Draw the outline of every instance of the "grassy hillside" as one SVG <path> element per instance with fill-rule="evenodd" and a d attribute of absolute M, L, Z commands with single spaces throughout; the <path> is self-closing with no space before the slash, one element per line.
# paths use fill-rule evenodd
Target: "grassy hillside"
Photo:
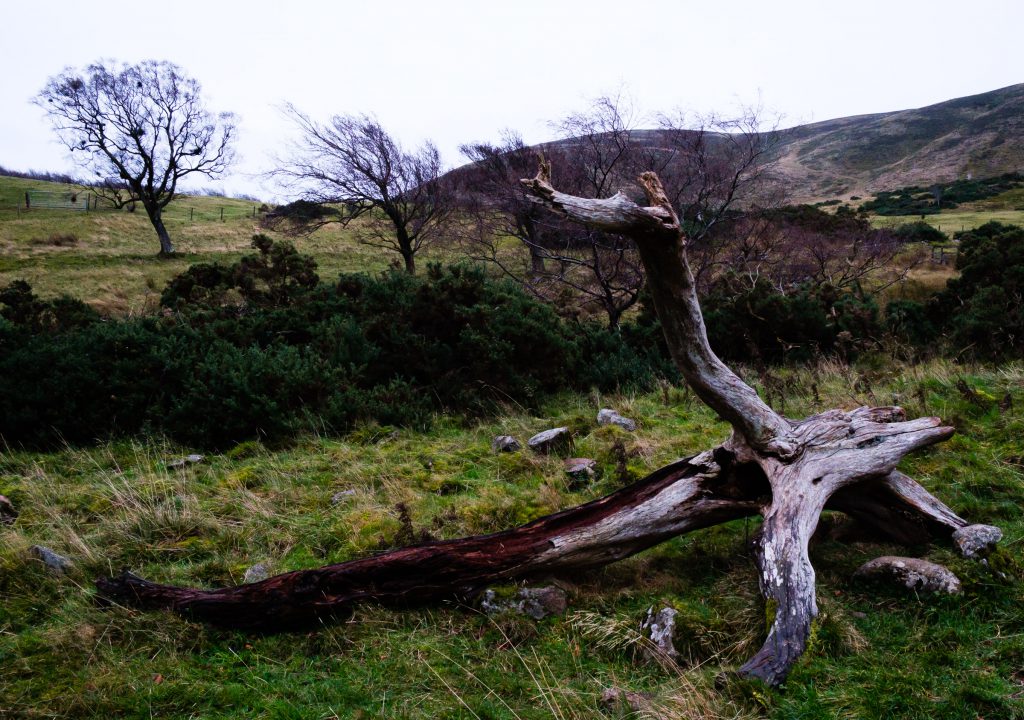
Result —
<path fill-rule="evenodd" d="M 158 242 L 152 227 L 141 208 L 134 213 L 102 209 L 95 212 L 38 209 L 23 211 L 25 190 L 59 191 L 71 187 L 52 183 L 0 176 L 0 286 L 16 279 L 26 279 L 44 298 L 66 292 L 86 300 L 104 313 L 121 314 L 150 310 L 167 280 L 196 262 L 231 261 L 249 252 L 252 234 L 264 231 L 253 214 L 254 202 L 218 197 L 180 196 L 168 206 L 164 220 L 179 255 L 171 259 L 157 258 Z M 316 257 L 322 278 L 330 278 L 343 271 L 377 270 L 386 268 L 392 259 L 388 253 L 356 243 L 348 231 L 327 228 L 311 236 L 291 239 L 300 251 Z"/>
<path fill-rule="evenodd" d="M 1024 115 L 1024 83 L 916 109 L 838 119 L 800 126 L 784 131 L 778 153 L 778 168 L 797 199 L 806 200 L 848 195 L 911 185 L 948 181 L 969 176 L 988 177 L 1021 170 L 1024 166 L 1024 146 L 1021 120 Z"/>
<path fill-rule="evenodd" d="M 91 579 L 126 567 L 156 581 L 212 586 L 239 583 L 247 567 L 263 561 L 279 572 L 342 561 L 406 542 L 424 532 L 443 538 L 501 529 L 605 493 L 623 483 L 616 468 L 616 442 L 626 449 L 628 473 L 636 476 L 723 439 L 727 428 L 687 394 L 672 389 L 667 396 L 565 397 L 534 418 L 512 410 L 503 418 L 465 429 L 441 419 L 430 435 L 367 426 L 343 440 L 309 437 L 294 447 L 273 451 L 251 442 L 180 471 L 164 464 L 190 450 L 155 440 L 44 454 L 4 451 L 0 456 L 0 487 L 22 514 L 0 537 L 0 717 L 409 718 L 602 718 L 597 699 L 609 685 L 650 693 L 663 718 L 1024 718 L 1024 593 L 1017 579 L 1004 580 L 940 547 L 909 550 L 950 566 L 966 583 L 963 597 L 934 598 L 856 584 L 850 576 L 868 558 L 909 551 L 832 531 L 813 548 L 822 616 L 815 640 L 781 693 L 755 690 L 719 673 L 737 666 L 764 638 L 765 616 L 747 543 L 758 523 L 741 521 L 674 540 L 614 567 L 561 580 L 571 599 L 567 616 L 537 622 L 519 617 L 489 617 L 456 605 L 398 613 L 369 607 L 317 632 L 256 637 L 194 625 L 172 616 L 95 605 Z M 786 374 L 786 413 L 796 417 L 824 407 L 898 401 L 913 415 L 939 414 L 959 427 L 956 438 L 909 460 L 904 468 L 968 519 L 999 524 L 1006 533 L 1001 568 L 1019 563 L 1024 521 L 1019 438 L 1024 430 L 1024 368 L 1018 365 L 994 370 L 941 364 L 882 372 L 829 364 Z M 569 490 L 558 459 L 490 452 L 490 439 L 499 432 L 524 437 L 559 423 L 578 429 L 577 454 L 599 459 L 604 477 L 582 491 Z M 669 603 L 680 611 L 677 644 L 687 661 L 676 670 L 643 660 L 635 628 L 648 607 Z M 68 576 L 53 576 L 27 555 L 32 544 L 46 544 L 76 562 Z M 635 435 L 596 426 L 592 416 L 605 404 L 641 420 Z M 994 398 L 1011 393 L 1013 409 L 968 402 L 955 387 L 960 376 Z"/>

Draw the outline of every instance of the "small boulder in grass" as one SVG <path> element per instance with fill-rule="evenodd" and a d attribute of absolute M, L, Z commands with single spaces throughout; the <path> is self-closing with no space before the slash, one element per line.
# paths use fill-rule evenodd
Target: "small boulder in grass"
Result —
<path fill-rule="evenodd" d="M 952 540 L 963 557 L 971 559 L 982 559 L 986 557 L 993 551 L 1003 535 L 999 528 L 987 525 L 977 524 L 963 527 L 955 531 L 952 536 Z"/>
<path fill-rule="evenodd" d="M 270 575 L 270 565 L 267 563 L 257 563 L 247 569 L 244 575 L 243 583 L 248 584 L 259 582 L 267 579 Z"/>
<path fill-rule="evenodd" d="M 597 421 L 599 425 L 615 425 L 629 432 L 635 432 L 637 428 L 637 424 L 633 419 L 627 418 L 621 415 L 614 410 L 609 408 L 602 408 L 597 415 Z"/>
<path fill-rule="evenodd" d="M 499 614 L 510 612 L 527 616 L 537 620 L 554 615 L 561 615 L 566 612 L 568 604 L 567 595 L 565 591 L 553 586 L 547 586 L 538 588 L 521 588 L 511 597 L 501 598 L 495 590 L 491 589 L 485 590 L 480 602 L 480 608 L 488 615 Z"/>
<path fill-rule="evenodd" d="M 190 465 L 204 462 L 205 456 L 198 454 L 188 454 L 190 455 L 167 462 L 166 466 L 170 469 L 180 469 Z"/>
<path fill-rule="evenodd" d="M 586 486 L 599 475 L 599 466 L 595 460 L 587 458 L 569 458 L 564 461 L 564 466 L 565 472 L 570 481 L 569 486 L 572 491 Z"/>
<path fill-rule="evenodd" d="M 642 713 L 651 709 L 653 697 L 651 693 L 635 692 L 616 687 L 610 687 L 603 690 L 600 697 L 600 704 L 603 710 L 610 712 L 618 710 L 630 713 Z"/>
<path fill-rule="evenodd" d="M 492 451 L 496 453 L 509 452 L 514 452 L 521 449 L 521 444 L 515 437 L 508 435 L 498 435 L 491 443 Z"/>
<path fill-rule="evenodd" d="M 331 498 L 331 504 L 335 506 L 343 503 L 350 499 L 356 495 L 356 490 L 352 488 L 340 491 L 333 494 Z"/>
<path fill-rule="evenodd" d="M 33 545 L 28 549 L 31 556 L 44 563 L 48 570 L 56 574 L 61 575 L 66 573 L 72 569 L 73 565 L 71 560 L 44 546 L 38 545 Z"/>
<path fill-rule="evenodd" d="M 641 632 L 657 649 L 656 653 L 662 657 L 676 660 L 680 657 L 674 646 L 673 637 L 675 630 L 675 621 L 678 611 L 673 608 L 665 606 L 655 612 L 653 606 L 648 609 L 646 617 L 641 626 Z M 654 659 L 655 652 L 650 651 L 646 653 Z"/>
<path fill-rule="evenodd" d="M 572 434 L 568 427 L 558 427 L 544 431 L 533 436 L 527 441 L 527 445 L 535 452 L 542 454 L 554 454 L 564 452 L 570 450 L 573 446 Z"/>
<path fill-rule="evenodd" d="M 0 495 L 0 524 L 7 525 L 13 525 L 18 516 L 18 514 L 10 500 L 6 496 Z"/>
<path fill-rule="evenodd" d="M 854 574 L 854 579 L 892 582 L 911 591 L 948 594 L 959 594 L 962 588 L 959 578 L 945 567 L 932 562 L 917 558 L 890 556 L 883 556 L 863 564 Z"/>

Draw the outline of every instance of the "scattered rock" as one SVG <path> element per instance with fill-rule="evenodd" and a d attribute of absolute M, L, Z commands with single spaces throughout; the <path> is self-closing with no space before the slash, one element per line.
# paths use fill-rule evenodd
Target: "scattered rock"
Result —
<path fill-rule="evenodd" d="M 270 575 L 271 568 L 269 563 L 258 563 L 248 568 L 245 573 L 243 579 L 243 583 L 247 584 L 259 582 L 268 578 Z"/>
<path fill-rule="evenodd" d="M 543 454 L 549 454 L 561 452 L 572 449 L 573 444 L 572 435 L 568 427 L 559 427 L 544 431 L 533 436 L 527 442 L 528 446 L 535 452 Z"/>
<path fill-rule="evenodd" d="M 629 432 L 633 432 L 637 429 L 637 425 L 634 420 L 622 416 L 613 409 L 604 408 L 599 411 L 597 417 L 597 421 L 599 425 L 616 425 Z"/>
<path fill-rule="evenodd" d="M 500 598 L 494 590 L 488 589 L 484 591 L 480 606 L 483 611 L 488 614 L 498 614 L 508 612 L 513 612 L 531 617 L 537 621 L 548 616 L 565 614 L 567 607 L 567 596 L 565 591 L 553 586 L 537 588 L 521 588 L 511 597 L 506 599 Z"/>
<path fill-rule="evenodd" d="M 331 505 L 338 505 L 355 495 L 357 491 L 354 489 L 346 489 L 333 494 L 331 498 Z"/>
<path fill-rule="evenodd" d="M 198 454 L 191 454 L 181 458 L 167 462 L 166 466 L 170 469 L 178 469 L 183 468 L 191 464 L 201 463 L 205 460 L 205 456 Z"/>
<path fill-rule="evenodd" d="M 7 525 L 13 525 L 18 515 L 18 514 L 10 500 L 6 496 L 0 495 L 0 524 Z"/>
<path fill-rule="evenodd" d="M 657 649 L 657 653 L 648 650 L 645 654 L 654 659 L 659 659 L 654 655 L 670 658 L 674 660 L 680 657 L 673 644 L 673 637 L 675 630 L 675 619 L 678 613 L 673 607 L 663 607 L 655 613 L 653 607 L 648 609 L 646 618 L 641 626 L 641 633 L 649 639 Z"/>
<path fill-rule="evenodd" d="M 958 577 L 941 565 L 917 558 L 885 556 L 870 561 L 861 566 L 854 574 L 854 579 L 865 580 L 891 580 L 911 590 L 925 592 L 956 594 L 961 593 L 961 583 Z"/>
<path fill-rule="evenodd" d="M 616 687 L 611 687 L 603 690 L 600 697 L 601 708 L 607 711 L 621 710 L 633 713 L 639 713 L 650 709 L 652 702 L 652 694 L 626 690 Z"/>
<path fill-rule="evenodd" d="M 508 435 L 498 435 L 492 442 L 492 451 L 497 453 L 506 452 L 514 452 L 521 449 L 521 445 L 515 437 Z"/>
<path fill-rule="evenodd" d="M 64 574 L 72 569 L 73 565 L 71 560 L 46 547 L 39 545 L 34 545 L 29 548 L 29 552 L 32 556 L 45 564 L 48 569 L 56 574 Z"/>
<path fill-rule="evenodd" d="M 599 466 L 595 460 L 587 458 L 569 458 L 564 461 L 564 466 L 565 472 L 570 480 L 569 486 L 570 490 L 577 490 L 587 485 L 599 475 Z"/>
<path fill-rule="evenodd" d="M 981 559 L 989 555 L 1003 536 L 1002 531 L 997 527 L 979 524 L 975 524 L 961 528 L 953 533 L 952 540 L 963 557 L 971 559 Z"/>

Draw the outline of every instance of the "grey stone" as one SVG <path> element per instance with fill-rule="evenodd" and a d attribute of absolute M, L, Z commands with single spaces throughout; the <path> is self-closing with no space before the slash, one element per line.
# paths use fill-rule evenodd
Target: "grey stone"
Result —
<path fill-rule="evenodd" d="M 910 590 L 933 593 L 956 594 L 961 592 L 961 583 L 958 577 L 943 566 L 922 559 L 892 556 L 883 556 L 870 561 L 861 566 L 854 574 L 854 579 L 863 580 L 887 580 L 892 581 Z"/>
<path fill-rule="evenodd" d="M 247 584 L 259 582 L 266 579 L 270 576 L 271 567 L 269 563 L 257 563 L 247 569 L 244 575 L 243 583 Z"/>
<path fill-rule="evenodd" d="M 967 526 L 959 529 L 953 533 L 952 540 L 963 557 L 971 559 L 980 559 L 989 555 L 1003 536 L 1002 531 L 997 527 L 987 525 L 978 524 Z"/>
<path fill-rule="evenodd" d="M 0 524 L 7 525 L 13 525 L 18 515 L 18 514 L 10 500 L 6 496 L 0 495 Z"/>
<path fill-rule="evenodd" d="M 612 409 L 604 408 L 599 411 L 597 418 L 598 425 L 608 425 L 610 424 L 618 426 L 630 432 L 634 432 L 637 428 L 637 423 L 632 419 L 624 417 Z"/>
<path fill-rule="evenodd" d="M 356 494 L 356 490 L 352 489 L 346 489 L 333 494 L 331 498 L 331 505 L 338 505 L 347 500 Z"/>
<path fill-rule="evenodd" d="M 481 610 L 487 614 L 499 614 L 509 612 L 525 615 L 537 620 L 548 616 L 565 614 L 567 607 L 567 594 L 559 588 L 551 586 L 537 588 L 521 588 L 511 597 L 506 599 L 500 598 L 494 590 L 488 589 L 484 591 L 480 604 Z"/>
<path fill-rule="evenodd" d="M 595 460 L 587 458 L 569 458 L 564 461 L 565 474 L 570 478 L 569 488 L 575 490 L 585 486 L 599 475 L 599 466 Z"/>
<path fill-rule="evenodd" d="M 626 690 L 616 687 L 610 687 L 603 690 L 600 697 L 600 706 L 607 711 L 623 710 L 632 713 L 640 713 L 650 709 L 652 702 L 652 694 Z"/>
<path fill-rule="evenodd" d="M 205 456 L 198 454 L 191 454 L 184 457 L 170 461 L 166 464 L 169 469 L 178 469 L 183 468 L 191 464 L 195 464 L 203 462 L 205 460 Z"/>
<path fill-rule="evenodd" d="M 573 445 L 571 433 L 567 427 L 558 427 L 541 432 L 530 438 L 527 443 L 531 450 L 543 454 L 547 454 L 559 452 L 570 449 Z"/>
<path fill-rule="evenodd" d="M 495 437 L 491 444 L 492 450 L 497 453 L 504 452 L 514 452 L 521 449 L 521 445 L 515 437 L 508 435 L 500 435 Z"/>
<path fill-rule="evenodd" d="M 72 569 L 73 565 L 71 560 L 44 546 L 38 545 L 34 545 L 29 548 L 29 553 L 35 558 L 44 563 L 49 570 L 57 574 L 64 574 Z"/>
<path fill-rule="evenodd" d="M 657 652 L 647 652 L 649 656 L 657 654 L 672 659 L 677 659 L 679 654 L 674 647 L 673 640 L 675 629 L 675 619 L 678 613 L 675 609 L 667 606 L 655 612 L 653 606 L 648 609 L 646 618 L 641 626 L 641 633 L 651 641 Z"/>

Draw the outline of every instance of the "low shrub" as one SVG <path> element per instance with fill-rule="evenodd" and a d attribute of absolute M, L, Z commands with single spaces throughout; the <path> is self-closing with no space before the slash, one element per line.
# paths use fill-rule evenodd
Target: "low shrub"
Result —
<path fill-rule="evenodd" d="M 512 284 L 491 280 L 477 268 L 430 266 L 422 279 L 395 271 L 378 276 L 342 275 L 334 286 L 318 283 L 314 264 L 287 244 L 256 237 L 257 254 L 230 265 L 198 265 L 171 280 L 162 296 L 167 309 L 157 318 L 96 322 L 95 313 L 53 315 L 59 304 L 39 302 L 24 282 L 0 290 L 0 434 L 7 442 L 39 446 L 65 441 L 79 443 L 151 429 L 195 447 L 225 448 L 253 438 L 277 443 L 309 428 L 341 433 L 363 422 L 423 427 L 438 413 L 481 415 L 511 401 L 530 409 L 552 393 L 567 389 L 643 389 L 652 387 L 665 364 L 657 346 L 644 331 L 617 333 L 596 324 L 568 322 Z"/>

